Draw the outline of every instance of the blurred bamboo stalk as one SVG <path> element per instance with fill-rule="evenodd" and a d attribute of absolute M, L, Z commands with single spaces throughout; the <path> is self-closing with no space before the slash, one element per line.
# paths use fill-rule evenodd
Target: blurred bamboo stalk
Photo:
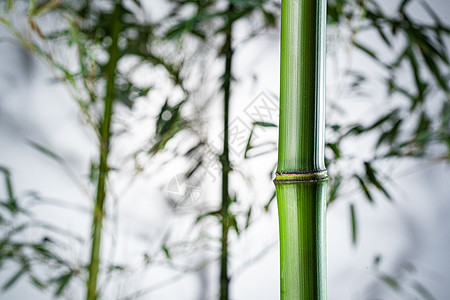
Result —
<path fill-rule="evenodd" d="M 326 0 L 282 0 L 281 39 L 281 70 L 279 140 L 278 166 L 275 181 L 278 205 L 280 238 L 280 276 L 281 284 L 280 291 L 282 300 L 304 299 L 302 300 L 326 299 L 326 206 L 327 176 L 324 161 L 325 95 L 325 58 Z"/>
<path fill-rule="evenodd" d="M 90 263 L 88 267 L 89 276 L 87 284 L 87 300 L 96 300 L 98 296 L 97 287 L 99 269 L 101 240 L 104 211 L 104 204 L 107 193 L 107 179 L 109 171 L 108 163 L 108 159 L 110 147 L 111 129 L 111 123 L 113 112 L 113 106 L 115 98 L 115 85 L 117 69 L 117 63 L 119 59 L 119 44 L 118 46 L 119 35 L 122 29 L 122 10 L 121 1 L 116 1 L 111 24 L 111 36 L 112 42 L 108 50 L 109 60 L 106 70 L 106 92 L 104 100 L 103 117 L 100 123 L 100 140 L 99 146 L 100 156 L 98 180 L 97 193 L 93 214 L 92 225 L 92 239 Z"/>
<path fill-rule="evenodd" d="M 222 236 L 221 240 L 220 273 L 220 291 L 219 300 L 229 300 L 229 284 L 230 280 L 228 272 L 228 235 L 230 227 L 229 216 L 230 197 L 229 192 L 229 174 L 232 168 L 231 167 L 229 156 L 229 113 L 231 89 L 232 71 L 232 60 L 233 56 L 232 39 L 232 34 L 233 20 L 231 16 L 233 9 L 232 1 L 231 0 L 227 12 L 225 34 L 225 40 L 223 48 L 223 54 L 225 57 L 225 69 L 223 77 L 223 85 L 222 87 L 224 95 L 224 111 L 223 125 L 224 129 L 223 148 L 223 152 L 220 158 L 222 166 L 222 205 L 221 209 L 222 215 Z"/>

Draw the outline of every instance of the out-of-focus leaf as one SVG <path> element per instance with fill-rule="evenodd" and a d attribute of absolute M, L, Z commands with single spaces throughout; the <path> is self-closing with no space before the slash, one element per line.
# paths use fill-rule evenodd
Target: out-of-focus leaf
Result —
<path fill-rule="evenodd" d="M 20 211 L 16 198 L 14 195 L 14 191 L 12 186 L 11 177 L 9 170 L 7 168 L 0 166 L 0 170 L 4 175 L 6 188 L 7 190 L 8 201 L 6 202 L 0 202 L 0 205 L 6 208 L 11 214 L 15 214 Z"/>
<path fill-rule="evenodd" d="M 327 143 L 326 146 L 332 150 L 334 154 L 334 159 L 336 160 L 340 158 L 341 156 L 340 148 L 339 147 L 338 143 Z"/>
<path fill-rule="evenodd" d="M 275 127 L 273 128 L 279 127 L 275 124 L 270 122 L 267 122 L 255 121 L 253 124 L 257 126 L 268 127 Z"/>
<path fill-rule="evenodd" d="M 40 152 L 49 157 L 60 163 L 63 159 L 58 155 L 44 146 L 39 144 L 38 143 L 31 140 L 27 141 L 30 145 L 31 146 Z"/>
<path fill-rule="evenodd" d="M 43 289 L 47 287 L 47 285 L 39 279 L 36 277 L 32 275 L 30 275 L 30 278 L 33 285 L 39 289 Z"/>
<path fill-rule="evenodd" d="M 330 181 L 330 188 L 328 194 L 328 205 L 330 204 L 337 199 L 338 192 L 341 185 L 342 181 L 343 178 L 341 174 L 336 174 L 338 175 L 333 176 Z"/>
<path fill-rule="evenodd" d="M 391 112 L 381 117 L 371 125 L 368 128 L 367 126 L 367 130 L 371 130 L 377 128 L 381 125 L 385 123 L 386 121 L 394 119 L 397 119 L 397 114 L 398 116 L 399 109 L 396 109 Z"/>
<path fill-rule="evenodd" d="M 370 203 L 374 203 L 374 201 L 369 189 L 362 178 L 358 175 L 356 174 L 353 176 L 358 180 L 359 184 L 365 195 L 367 199 Z"/>
<path fill-rule="evenodd" d="M 417 281 L 414 281 L 413 285 L 412 283 L 412 287 L 426 300 L 436 300 L 436 299 L 431 292 L 427 289 L 422 284 Z"/>
<path fill-rule="evenodd" d="M 374 51 L 366 47 L 355 41 L 353 43 L 355 47 L 356 47 L 370 56 L 377 61 L 379 61 L 381 62 L 378 57 Z"/>
<path fill-rule="evenodd" d="M 71 270 L 53 279 L 52 278 L 51 282 L 56 284 L 56 289 L 54 295 L 56 296 L 61 296 L 65 289 L 68 285 L 74 274 L 75 273 Z"/>
<path fill-rule="evenodd" d="M 392 146 L 398 135 L 400 131 L 399 131 L 401 124 L 403 121 L 402 119 L 398 119 L 393 125 L 390 130 L 387 130 L 382 133 L 377 142 L 376 147 L 377 148 L 382 144 L 384 143 Z"/>
<path fill-rule="evenodd" d="M 239 234 L 240 236 L 240 230 L 238 226 L 238 224 L 236 218 L 233 214 L 229 214 L 228 216 L 229 224 L 230 228 L 233 228 L 238 236 Z"/>
<path fill-rule="evenodd" d="M 384 274 L 380 274 L 378 277 L 380 280 L 392 289 L 397 292 L 401 291 L 401 287 L 398 281 L 394 278 L 388 275 Z"/>
<path fill-rule="evenodd" d="M 197 223 L 204 219 L 205 218 L 209 216 L 214 216 L 220 218 L 221 216 L 221 210 L 215 210 L 217 211 L 213 211 L 201 214 L 197 217 L 195 223 Z"/>
<path fill-rule="evenodd" d="M 8 289 L 16 283 L 22 276 L 26 274 L 27 270 L 28 271 L 26 267 L 23 267 L 15 273 L 2 287 L 3 290 L 7 290 Z"/>
<path fill-rule="evenodd" d="M 272 196 L 270 198 L 266 204 L 264 206 L 265 211 L 267 212 L 269 209 L 270 205 L 275 198 L 276 196 L 276 192 L 273 192 Z"/>
<path fill-rule="evenodd" d="M 369 162 L 364 162 L 366 173 L 368 180 L 378 188 L 387 198 L 387 199 L 392 200 L 391 196 L 390 195 L 387 191 L 382 185 L 378 179 L 375 171 L 372 166 Z"/>
<path fill-rule="evenodd" d="M 252 213 L 252 207 L 250 207 L 247 213 L 246 221 L 245 225 L 245 229 L 247 229 L 249 227 Z"/>
<path fill-rule="evenodd" d="M 171 260 L 171 258 L 172 258 L 170 253 L 169 250 L 166 245 L 162 245 L 162 249 L 167 259 Z"/>
<path fill-rule="evenodd" d="M 351 203 L 349 207 L 350 211 L 351 227 L 352 244 L 353 243 L 355 246 L 357 243 L 357 224 L 356 213 L 355 208 L 353 203 Z"/>

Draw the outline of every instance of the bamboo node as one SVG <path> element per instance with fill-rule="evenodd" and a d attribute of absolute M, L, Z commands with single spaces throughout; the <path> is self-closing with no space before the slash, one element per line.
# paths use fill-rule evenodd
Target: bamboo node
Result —
<path fill-rule="evenodd" d="M 274 180 L 273 180 L 275 184 L 287 183 L 306 182 L 312 182 L 323 181 L 328 180 L 327 170 L 321 170 L 323 171 L 311 172 L 298 172 L 280 173 L 276 173 L 276 176 Z"/>

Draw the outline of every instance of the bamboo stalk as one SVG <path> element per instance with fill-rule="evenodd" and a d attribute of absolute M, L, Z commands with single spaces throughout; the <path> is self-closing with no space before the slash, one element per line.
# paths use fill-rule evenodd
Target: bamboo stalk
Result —
<path fill-rule="evenodd" d="M 107 193 L 106 187 L 108 174 L 109 173 L 108 160 L 110 144 L 111 130 L 110 130 L 113 111 L 113 107 L 115 96 L 115 83 L 117 67 L 117 63 L 119 59 L 119 50 L 118 41 L 122 26 L 121 17 L 122 19 L 122 9 L 120 1 L 116 1 L 114 10 L 111 21 L 111 36 L 112 42 L 108 50 L 109 60 L 106 70 L 106 92 L 104 100 L 104 106 L 103 117 L 100 127 L 100 142 L 99 149 L 100 153 L 99 172 L 96 201 L 94 208 L 92 224 L 92 238 L 90 264 L 88 268 L 89 276 L 87 283 L 87 300 L 96 300 L 98 296 L 97 287 L 100 258 L 100 251 L 102 230 L 104 211 L 104 204 Z"/>
<path fill-rule="evenodd" d="M 326 0 L 282 0 L 281 43 L 281 60 L 279 150 L 277 174 L 274 181 L 276 186 L 279 218 L 280 242 L 280 285 L 281 300 L 302 299 L 326 299 L 326 202 L 327 174 L 324 162 L 325 96 L 325 50 Z"/>
<path fill-rule="evenodd" d="M 232 28 L 233 22 L 229 15 L 234 10 L 232 5 L 230 2 L 228 9 L 227 25 L 225 31 L 225 43 L 223 48 L 225 53 L 225 69 L 223 79 L 224 105 L 224 112 L 223 125 L 224 129 L 223 150 L 220 160 L 222 164 L 222 205 L 221 209 L 222 213 L 222 230 L 221 249 L 220 264 L 221 268 L 220 273 L 220 291 L 219 300 L 229 300 L 229 286 L 230 280 L 228 272 L 228 234 L 230 226 L 228 213 L 230 204 L 229 187 L 229 174 L 231 170 L 231 166 L 229 156 L 229 130 L 228 126 L 229 122 L 229 115 L 231 88 L 233 51 L 232 44 Z"/>

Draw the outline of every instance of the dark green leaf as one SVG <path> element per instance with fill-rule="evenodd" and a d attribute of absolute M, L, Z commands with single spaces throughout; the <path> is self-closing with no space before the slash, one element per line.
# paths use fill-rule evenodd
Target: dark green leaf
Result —
<path fill-rule="evenodd" d="M 263 122 L 257 121 L 253 123 L 255 125 L 265 127 L 276 127 L 274 128 L 279 127 L 276 124 L 268 122 Z"/>
<path fill-rule="evenodd" d="M 390 200 L 392 199 L 390 195 L 380 182 L 377 177 L 376 172 L 368 161 L 363 164 L 365 165 L 366 175 L 369 181 L 373 184 Z"/>
<path fill-rule="evenodd" d="M 56 289 L 54 295 L 57 296 L 61 296 L 64 291 L 64 290 L 68 285 L 74 274 L 74 273 L 71 269 L 70 271 L 56 278 L 52 279 L 52 282 L 56 283 Z"/>
<path fill-rule="evenodd" d="M 17 282 L 17 280 L 23 276 L 27 271 L 27 268 L 25 267 L 23 267 L 13 275 L 2 287 L 3 290 L 7 290 L 8 289 Z"/>
<path fill-rule="evenodd" d="M 215 210 L 217 211 L 213 211 L 202 214 L 197 217 L 195 223 L 197 223 L 206 217 L 210 216 L 221 217 L 221 210 Z"/>
<path fill-rule="evenodd" d="M 171 256 L 168 248 L 164 245 L 162 245 L 162 249 L 166 257 L 166 258 L 170 260 L 171 258 Z"/>
<path fill-rule="evenodd" d="M 269 210 L 270 205 L 275 198 L 276 196 L 276 192 L 273 192 L 273 193 L 269 200 L 266 204 L 265 206 L 264 204 L 264 208 L 266 212 Z"/>
<path fill-rule="evenodd" d="M 385 274 L 382 274 L 377 277 L 381 280 L 381 281 L 387 285 L 392 289 L 397 292 L 401 291 L 401 287 L 397 280 L 390 276 Z"/>
<path fill-rule="evenodd" d="M 380 60 L 373 50 L 370 49 L 365 46 L 364 46 L 359 43 L 355 41 L 353 43 L 355 47 L 356 47 L 370 56 L 377 61 L 381 61 Z"/>
<path fill-rule="evenodd" d="M 339 174 L 338 173 L 335 177 L 334 175 L 330 181 L 330 187 L 328 195 L 328 205 L 330 204 L 337 199 L 338 192 L 339 188 L 341 185 L 343 177 Z"/>
<path fill-rule="evenodd" d="M 349 209 L 350 207 L 351 225 L 351 230 L 352 242 L 355 246 L 357 243 L 357 222 L 355 209 L 353 204 L 350 204 Z"/>
<path fill-rule="evenodd" d="M 436 299 L 429 290 L 425 288 L 422 284 L 417 281 L 415 281 L 412 286 L 423 298 L 423 299 L 428 300 L 436 300 Z"/>
<path fill-rule="evenodd" d="M 249 227 L 251 218 L 252 211 L 252 207 L 250 207 L 247 213 L 247 216 L 245 225 L 245 229 L 247 229 Z"/>
<path fill-rule="evenodd" d="M 358 175 L 355 174 L 354 176 L 358 181 L 360 185 L 361 189 L 362 189 L 367 199 L 370 203 L 374 203 L 374 201 L 369 189 L 362 178 Z"/>

